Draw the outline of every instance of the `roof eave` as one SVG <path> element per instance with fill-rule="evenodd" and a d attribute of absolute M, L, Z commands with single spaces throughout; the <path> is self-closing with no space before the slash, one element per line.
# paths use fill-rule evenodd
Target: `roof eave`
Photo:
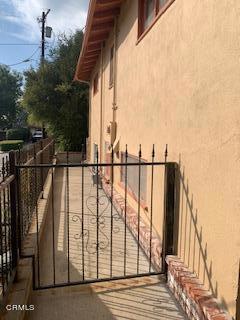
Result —
<path fill-rule="evenodd" d="M 95 66 L 101 50 L 102 43 L 107 40 L 108 36 L 114 25 L 114 20 L 117 15 L 119 15 L 120 11 L 121 4 L 124 0 L 91 0 L 89 5 L 87 18 L 86 27 L 82 48 L 78 61 L 76 70 L 74 80 L 89 83 L 91 78 L 91 74 Z"/>

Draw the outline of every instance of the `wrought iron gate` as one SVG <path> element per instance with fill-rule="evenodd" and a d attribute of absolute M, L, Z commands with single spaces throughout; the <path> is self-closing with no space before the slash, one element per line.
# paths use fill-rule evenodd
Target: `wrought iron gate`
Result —
<path fill-rule="evenodd" d="M 176 250 L 175 245 L 177 234 L 174 230 L 177 215 L 176 210 L 176 163 L 162 162 L 155 161 L 155 153 L 153 148 L 151 162 L 143 161 L 140 149 L 138 158 L 131 162 L 127 149 L 122 155 L 121 162 L 116 162 L 112 151 L 110 163 L 99 163 L 97 152 L 96 163 L 69 163 L 67 155 L 67 163 L 19 165 L 18 172 L 19 190 L 23 190 L 18 205 L 21 218 L 21 228 L 22 242 L 24 242 L 27 230 L 24 221 L 28 221 L 29 213 L 35 218 L 34 230 L 30 234 L 35 237 L 36 249 L 33 259 L 33 277 L 34 289 L 43 289 L 64 286 L 162 274 L 166 274 L 165 258 L 166 254 L 174 254 Z M 41 197 L 45 198 L 49 201 L 48 212 L 42 212 L 38 202 Z M 30 179 L 31 185 L 23 196 L 24 183 L 25 179 Z M 40 193 L 44 189 L 40 181 L 44 171 L 45 186 L 49 193 Z"/>

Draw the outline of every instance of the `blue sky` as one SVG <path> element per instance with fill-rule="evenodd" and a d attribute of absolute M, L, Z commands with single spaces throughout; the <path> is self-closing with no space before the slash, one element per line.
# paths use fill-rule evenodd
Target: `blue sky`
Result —
<path fill-rule="evenodd" d="M 0 0 L 0 59 L 0 63 L 11 65 L 22 61 L 32 56 L 33 61 L 10 67 L 13 69 L 21 72 L 30 67 L 29 65 L 36 66 L 39 60 L 40 54 L 40 40 L 41 38 L 40 27 L 37 20 L 43 10 L 52 9 L 48 16 L 47 24 L 53 28 L 54 34 L 51 40 L 49 38 L 47 46 L 50 47 L 54 45 L 54 37 L 60 32 L 64 32 L 68 33 L 77 29 L 83 28 L 85 24 L 86 20 L 88 4 L 89 0 L 6 0 Z M 1 45 L 2 44 L 12 44 L 29 44 L 20 46 L 10 45 Z"/>

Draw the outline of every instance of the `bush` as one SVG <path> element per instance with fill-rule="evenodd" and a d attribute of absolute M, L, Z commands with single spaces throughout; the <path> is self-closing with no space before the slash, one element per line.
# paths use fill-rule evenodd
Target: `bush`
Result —
<path fill-rule="evenodd" d="M 19 140 L 28 141 L 30 136 L 30 132 L 28 128 L 19 128 L 15 129 L 10 129 L 7 131 L 6 138 L 8 140 Z"/>
<path fill-rule="evenodd" d="M 0 149 L 1 151 L 5 151 L 16 150 L 23 147 L 23 141 L 21 140 L 4 140 L 6 141 L 1 141 L 0 144 Z"/>

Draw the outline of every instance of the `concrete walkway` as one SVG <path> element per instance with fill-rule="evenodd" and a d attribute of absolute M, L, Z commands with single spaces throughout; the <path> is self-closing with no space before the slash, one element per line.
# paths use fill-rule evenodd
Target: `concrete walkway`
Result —
<path fill-rule="evenodd" d="M 130 231 L 126 228 L 126 252 L 124 248 L 125 225 L 113 207 L 113 226 L 111 230 L 111 205 L 103 190 L 99 188 L 99 225 L 98 229 L 99 245 L 98 255 L 96 250 L 97 236 L 96 214 L 97 208 L 96 198 L 97 188 L 92 183 L 90 171 L 84 168 L 84 182 L 82 185 L 82 168 L 71 168 L 68 175 L 65 169 L 57 169 L 55 173 L 53 211 L 48 214 L 40 250 L 39 270 L 36 283 L 41 286 L 80 281 L 84 278 L 89 280 L 99 278 L 109 278 L 112 269 L 112 276 L 122 276 L 124 272 L 124 259 L 126 263 L 126 275 L 136 274 L 137 268 L 137 258 L 138 246 Z M 89 285 L 81 285 L 33 292 L 31 303 L 35 305 L 35 310 L 27 313 L 26 319 L 33 319 L 100 319 L 185 319 L 164 281 L 154 277 L 143 278 L 108 282 Z M 139 273 L 149 272 L 149 262 L 140 248 L 139 257 Z M 67 176 L 69 176 L 69 188 L 67 182 Z M 82 230 L 82 217 L 84 221 L 84 226 Z M 112 250 L 112 264 L 110 259 Z"/>
<path fill-rule="evenodd" d="M 155 277 L 151 277 L 131 280 L 122 280 L 88 286 L 76 286 L 40 291 L 35 291 L 30 302 L 35 306 L 35 311 L 28 311 L 25 320 L 54 320 L 58 319 L 79 320 L 112 320 L 116 319 L 137 320 L 177 320 L 186 319 L 178 307 L 174 298 L 169 291 L 164 282 Z"/>

